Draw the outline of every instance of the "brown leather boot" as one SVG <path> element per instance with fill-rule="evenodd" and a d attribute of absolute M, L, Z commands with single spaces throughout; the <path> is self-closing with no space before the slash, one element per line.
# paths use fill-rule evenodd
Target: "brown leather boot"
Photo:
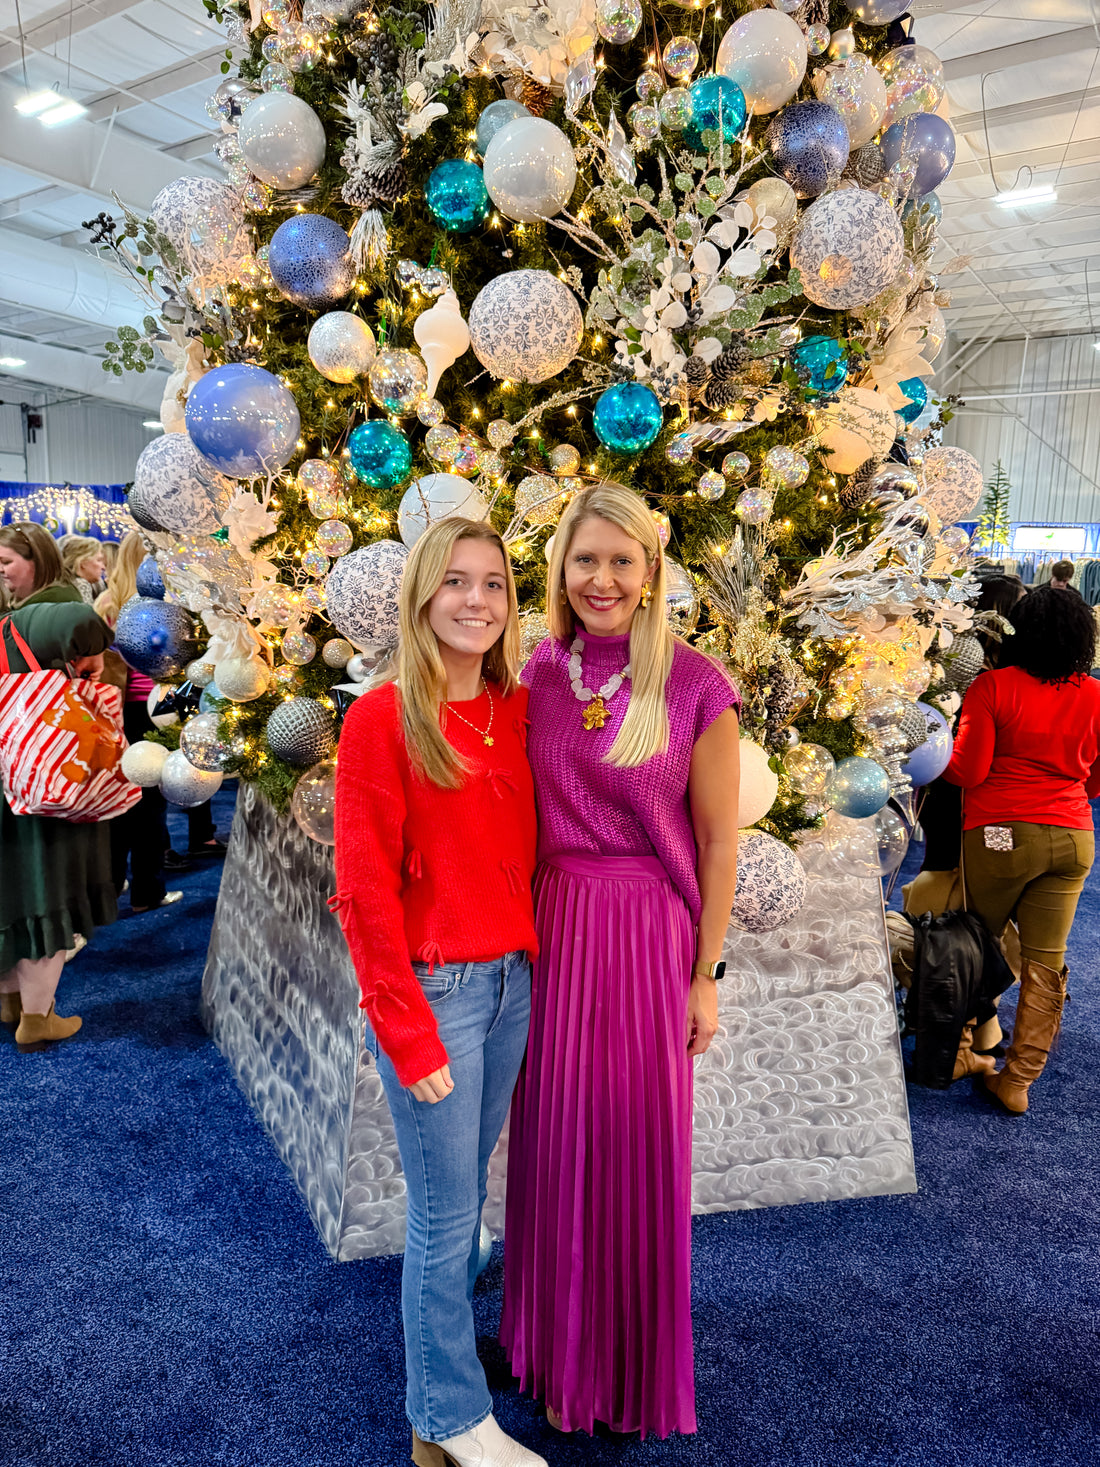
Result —
<path fill-rule="evenodd" d="M 1012 1040 L 1004 1068 L 984 1081 L 991 1094 L 1012 1114 L 1023 1114 L 1028 1110 L 1028 1087 L 1041 1075 L 1060 1026 L 1067 993 L 1068 966 L 1060 972 L 1025 958 L 1021 968 L 1020 991 Z"/>
<path fill-rule="evenodd" d="M 995 1069 L 995 1062 L 992 1056 L 978 1054 L 973 1050 L 976 1019 L 965 1022 L 953 1070 L 952 1083 L 964 1077 L 979 1074 L 992 1074 Z"/>
<path fill-rule="evenodd" d="M 21 1014 L 21 997 L 19 993 L 2 993 L 0 997 L 0 1023 L 11 1026 L 18 1025 Z"/>
<path fill-rule="evenodd" d="M 15 1036 L 17 1047 L 21 1052 L 30 1052 L 44 1049 L 48 1043 L 72 1037 L 82 1027 L 82 1019 L 78 1016 L 64 1017 L 56 1015 L 52 1002 L 46 1015 L 32 1013 L 24 1008 Z"/>

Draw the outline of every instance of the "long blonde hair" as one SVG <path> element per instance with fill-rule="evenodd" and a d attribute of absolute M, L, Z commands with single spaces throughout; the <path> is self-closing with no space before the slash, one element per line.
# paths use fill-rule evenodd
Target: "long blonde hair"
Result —
<path fill-rule="evenodd" d="M 392 675 L 398 683 L 406 747 L 414 767 L 433 783 L 444 788 L 458 788 L 468 764 L 444 736 L 439 711 L 446 698 L 447 683 L 437 639 L 429 620 L 429 604 L 443 582 L 455 544 L 464 539 L 483 540 L 500 548 L 509 603 L 504 633 L 483 658 L 483 677 L 497 683 L 506 697 L 519 686 L 520 638 L 517 594 L 510 559 L 499 532 L 490 524 L 455 517 L 435 522 L 421 535 L 408 556 L 402 580 L 399 615 L 400 642 L 396 667 Z"/>
<path fill-rule="evenodd" d="M 100 541 L 92 537 L 75 534 L 66 534 L 57 541 L 67 573 L 74 583 L 81 577 L 80 567 L 84 561 L 100 553 L 102 547 Z"/>
<path fill-rule="evenodd" d="M 143 537 L 136 531 L 130 531 L 124 536 L 115 559 L 115 563 L 108 576 L 107 589 L 95 600 L 94 607 L 96 612 L 114 628 L 121 608 L 137 593 L 136 577 L 138 569 L 147 552 Z"/>
<path fill-rule="evenodd" d="M 627 714 L 604 761 L 618 767 L 636 767 L 668 747 L 670 729 L 665 690 L 673 659 L 675 639 L 665 617 L 666 565 L 656 525 L 642 497 L 623 485 L 608 481 L 581 491 L 568 505 L 555 532 L 547 579 L 547 622 L 550 635 L 567 645 L 574 637 L 578 619 L 565 593 L 565 562 L 575 534 L 583 522 L 596 517 L 609 521 L 642 546 L 647 566 L 656 564 L 650 583 L 652 591 L 650 605 L 636 609 L 630 627 L 630 688 Z"/>

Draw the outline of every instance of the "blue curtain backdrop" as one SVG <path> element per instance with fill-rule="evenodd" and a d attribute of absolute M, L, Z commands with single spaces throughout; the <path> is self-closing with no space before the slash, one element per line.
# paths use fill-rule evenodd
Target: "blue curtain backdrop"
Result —
<path fill-rule="evenodd" d="M 134 525 L 126 509 L 128 484 L 27 483 L 16 481 L 0 481 L 0 525 L 20 520 L 30 520 L 42 524 L 54 534 L 77 533 L 105 540 L 118 540 Z"/>

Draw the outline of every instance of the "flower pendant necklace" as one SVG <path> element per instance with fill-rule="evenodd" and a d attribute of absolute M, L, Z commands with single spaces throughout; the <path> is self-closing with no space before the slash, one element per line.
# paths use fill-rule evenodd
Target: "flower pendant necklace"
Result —
<path fill-rule="evenodd" d="M 613 674 L 596 692 L 582 685 L 582 661 L 584 644 L 579 635 L 571 644 L 568 668 L 573 692 L 576 698 L 585 705 L 582 719 L 584 728 L 589 731 L 603 727 L 611 715 L 607 703 L 617 692 L 625 679 L 632 676 L 629 663 L 618 673 Z"/>
<path fill-rule="evenodd" d="M 494 739 L 490 736 L 495 710 L 491 693 L 484 678 L 482 678 L 482 688 L 488 698 L 490 711 L 488 724 L 484 730 L 480 729 L 461 714 L 449 703 L 444 703 L 447 710 L 478 734 L 486 746 L 493 747 Z"/>

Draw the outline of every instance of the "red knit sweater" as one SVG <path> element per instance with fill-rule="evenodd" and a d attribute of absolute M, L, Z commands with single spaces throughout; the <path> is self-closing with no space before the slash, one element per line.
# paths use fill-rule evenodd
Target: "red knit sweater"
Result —
<path fill-rule="evenodd" d="M 518 949 L 537 953 L 531 889 L 535 861 L 536 825 L 532 778 L 525 751 L 528 695 L 525 687 L 506 699 L 493 687 L 492 747 L 456 716 L 445 719 L 445 737 L 472 766 L 460 789 L 442 789 L 414 773 L 405 745 L 396 686 L 389 684 L 360 696 L 345 719 L 339 746 L 335 819 L 337 892 L 330 905 L 338 912 L 362 991 L 362 1003 L 375 1034 L 403 1084 L 411 1085 L 448 1063 L 434 1016 L 409 959 L 435 964 L 488 960 Z M 487 728 L 490 712 L 489 696 L 483 692 L 477 699 L 452 705 L 477 728 Z"/>
<path fill-rule="evenodd" d="M 964 828 L 968 830 L 1012 821 L 1092 830 L 1089 797 L 1100 793 L 1100 682 L 1084 675 L 1058 685 L 1042 682 L 1017 667 L 982 672 L 969 687 L 963 702 L 952 758 L 943 779 L 965 789 Z"/>

